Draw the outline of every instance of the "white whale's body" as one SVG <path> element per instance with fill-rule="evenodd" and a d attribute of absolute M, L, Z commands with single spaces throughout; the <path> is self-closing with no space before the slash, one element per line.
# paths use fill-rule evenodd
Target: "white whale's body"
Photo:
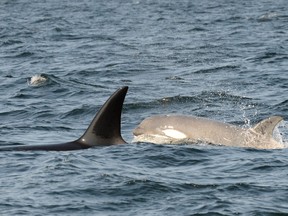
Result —
<path fill-rule="evenodd" d="M 282 143 L 276 141 L 273 137 L 273 133 L 274 129 L 279 122 L 283 120 L 283 118 L 279 116 L 272 116 L 262 121 L 253 127 L 246 129 L 229 124 L 205 118 L 191 116 L 177 115 L 161 115 L 159 116 L 154 116 L 144 119 L 137 128 L 135 128 L 133 132 L 134 136 L 134 142 L 148 142 L 158 144 L 169 144 L 192 143 L 197 143 L 201 142 L 213 144 L 229 146 L 248 147 L 262 149 L 276 149 L 285 147 Z"/>

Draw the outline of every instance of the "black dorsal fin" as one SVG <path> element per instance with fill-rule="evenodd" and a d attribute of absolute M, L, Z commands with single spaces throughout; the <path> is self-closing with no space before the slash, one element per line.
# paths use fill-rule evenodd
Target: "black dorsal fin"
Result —
<path fill-rule="evenodd" d="M 128 88 L 129 87 L 125 86 L 116 91 L 105 103 L 98 112 L 83 135 L 76 141 L 82 144 L 90 146 L 105 145 L 109 145 L 127 143 L 123 139 L 121 135 L 121 115 L 123 104 Z"/>

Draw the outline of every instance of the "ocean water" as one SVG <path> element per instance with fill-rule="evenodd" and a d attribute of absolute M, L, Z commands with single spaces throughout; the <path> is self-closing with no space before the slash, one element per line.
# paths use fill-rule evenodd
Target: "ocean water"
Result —
<path fill-rule="evenodd" d="M 109 96 L 118 88 L 125 85 L 129 86 L 122 117 L 122 134 L 128 144 L 68 152 L 0 152 L 0 215 L 208 215 L 288 215 L 288 152 L 287 148 L 276 150 L 260 150 L 200 144 L 196 145 L 153 145 L 148 143 L 132 144 L 132 131 L 143 119 L 152 115 L 173 113 L 202 116 L 241 126 L 248 127 L 272 115 L 281 115 L 285 120 L 274 134 L 286 144 L 288 139 L 287 112 L 288 70 L 288 3 L 284 0 L 264 0 L 252 1 L 221 0 L 217 1 L 199 0 L 154 0 L 95 1 L 91 0 L 74 1 L 38 0 L 2 0 L 0 4 L 0 146 L 20 144 L 28 145 L 58 143 L 74 140 L 83 133 L 97 111 Z M 33 82 L 37 74 L 44 78 L 41 83 Z"/>

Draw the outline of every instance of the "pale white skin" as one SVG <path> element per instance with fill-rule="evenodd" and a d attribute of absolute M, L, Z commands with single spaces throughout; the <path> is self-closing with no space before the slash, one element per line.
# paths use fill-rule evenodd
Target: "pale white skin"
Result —
<path fill-rule="evenodd" d="M 276 141 L 273 137 L 273 130 L 278 123 L 283 120 L 282 117 L 277 116 L 273 116 L 260 122 L 252 128 L 246 129 L 229 124 L 209 119 L 191 116 L 175 115 L 164 115 L 160 116 L 153 116 L 143 120 L 137 128 L 135 128 L 133 132 L 134 136 L 134 142 L 148 142 L 158 144 L 170 144 L 193 143 L 197 143 L 202 142 L 212 144 L 230 146 L 247 147 L 263 149 L 273 149 L 284 148 L 283 144 Z"/>

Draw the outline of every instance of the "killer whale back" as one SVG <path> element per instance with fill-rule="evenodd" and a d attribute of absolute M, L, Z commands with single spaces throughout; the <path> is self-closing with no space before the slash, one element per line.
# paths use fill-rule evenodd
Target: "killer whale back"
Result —
<path fill-rule="evenodd" d="M 120 144 L 126 143 L 123 139 L 121 135 L 121 114 L 125 97 L 128 90 L 127 85 L 117 90 L 114 94 L 113 93 L 110 97 L 99 110 L 87 129 L 82 136 L 78 139 L 74 141 L 65 143 L 46 145 L 28 145 L 8 146 L 0 148 L 0 151 L 22 151 L 35 150 L 58 151 L 63 151 L 84 149 L 89 148 L 95 146 L 100 146 Z"/>

